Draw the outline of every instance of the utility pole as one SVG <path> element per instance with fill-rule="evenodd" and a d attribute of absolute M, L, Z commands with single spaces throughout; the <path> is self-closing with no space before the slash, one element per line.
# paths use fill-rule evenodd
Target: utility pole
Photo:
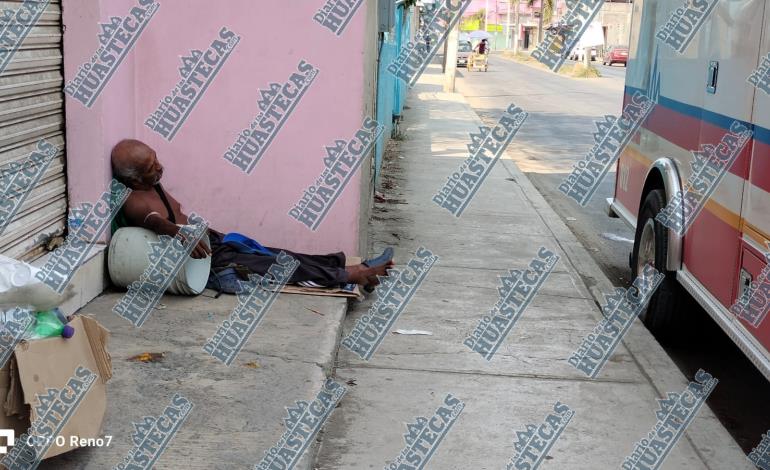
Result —
<path fill-rule="evenodd" d="M 455 90 L 455 79 L 457 63 L 457 57 L 459 38 L 459 22 L 450 32 L 446 40 L 447 48 L 443 90 L 445 92 L 453 93 Z"/>
<path fill-rule="evenodd" d="M 511 9 L 513 1 L 512 0 L 508 0 L 508 8 L 506 20 L 506 48 L 508 51 L 511 47 Z"/>
<path fill-rule="evenodd" d="M 448 46 L 449 42 L 447 39 L 445 42 L 444 40 L 443 53 L 442 68 L 442 72 L 446 72 L 447 64 Z"/>
<path fill-rule="evenodd" d="M 543 25 L 544 0 L 540 0 L 540 11 L 538 25 L 538 44 L 542 41 Z"/>
<path fill-rule="evenodd" d="M 519 11 L 520 7 L 520 0 L 514 0 L 516 5 L 514 15 L 514 23 L 515 23 L 513 35 L 514 35 L 513 44 L 513 51 L 516 55 L 519 51 L 519 46 L 520 24 L 520 15 Z"/>
<path fill-rule="evenodd" d="M 485 6 L 484 31 L 488 31 L 488 26 L 489 6 L 489 0 L 485 0 Z"/>

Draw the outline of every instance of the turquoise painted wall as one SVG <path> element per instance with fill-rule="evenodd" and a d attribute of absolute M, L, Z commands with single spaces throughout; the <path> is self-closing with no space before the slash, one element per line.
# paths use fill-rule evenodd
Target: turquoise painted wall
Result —
<path fill-rule="evenodd" d="M 379 179 L 385 147 L 393 131 L 393 118 L 401 115 L 408 88 L 406 84 L 387 71 L 387 66 L 396 59 L 401 48 L 411 39 L 409 35 L 411 24 L 412 11 L 411 7 L 404 16 L 404 9 L 400 7 L 395 10 L 395 24 L 392 32 L 385 33 L 385 37 L 380 46 L 377 97 L 377 121 L 385 125 L 385 130 L 375 146 L 375 184 Z M 405 16 L 406 20 L 402 21 Z"/>

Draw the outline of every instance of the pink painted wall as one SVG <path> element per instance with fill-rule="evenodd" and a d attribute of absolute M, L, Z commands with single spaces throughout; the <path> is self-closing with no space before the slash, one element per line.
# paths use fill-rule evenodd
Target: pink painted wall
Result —
<path fill-rule="evenodd" d="M 286 214 L 323 169 L 324 146 L 353 135 L 370 107 L 371 97 L 367 82 L 371 57 L 367 35 L 377 35 L 366 27 L 372 11 L 363 5 L 340 38 L 311 20 L 324 1 L 290 2 L 283 0 L 229 0 L 223 3 L 200 0 L 160 0 L 160 8 L 91 110 L 67 96 L 67 154 L 70 205 L 95 199 L 105 188 L 110 174 L 109 151 L 121 138 L 138 138 L 155 149 L 165 169 L 163 184 L 181 202 L 186 213 L 194 211 L 208 219 L 218 231 L 238 231 L 250 235 L 264 244 L 309 252 L 345 251 L 352 254 L 358 253 L 362 183 L 361 172 L 356 175 L 315 234 Z M 274 82 L 284 83 L 302 58 L 319 68 L 319 75 L 250 176 L 223 159 L 224 152 L 258 113 L 258 90 Z M 142 124 L 165 95 L 169 94 L 179 80 L 180 55 L 189 54 L 191 49 L 206 49 L 225 25 L 242 38 L 179 132 L 170 143 Z M 64 45 L 65 81 L 69 81 L 97 48 L 98 22 L 113 16 L 124 17 L 139 0 L 62 0 L 66 28 Z"/>

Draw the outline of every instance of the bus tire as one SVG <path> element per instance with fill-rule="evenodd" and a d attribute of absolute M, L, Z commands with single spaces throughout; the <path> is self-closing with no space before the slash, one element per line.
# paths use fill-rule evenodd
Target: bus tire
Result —
<path fill-rule="evenodd" d="M 636 278 L 646 263 L 652 262 L 658 272 L 665 274 L 665 277 L 651 298 L 647 306 L 640 314 L 640 318 L 647 328 L 662 342 L 669 342 L 673 337 L 682 332 L 685 319 L 683 309 L 685 296 L 682 288 L 676 280 L 676 271 L 667 271 L 668 235 L 668 228 L 655 219 L 657 215 L 665 206 L 667 202 L 664 189 L 656 189 L 649 192 L 644 201 L 640 211 L 637 225 L 631 262 L 632 276 Z"/>

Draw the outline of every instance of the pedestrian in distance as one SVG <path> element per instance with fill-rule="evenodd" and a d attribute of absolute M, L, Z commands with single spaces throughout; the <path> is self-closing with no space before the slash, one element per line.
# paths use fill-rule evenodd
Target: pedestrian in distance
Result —
<path fill-rule="evenodd" d="M 475 49 L 478 54 L 482 54 L 482 55 L 487 53 L 488 49 L 487 39 L 483 39 L 476 47 Z"/>

